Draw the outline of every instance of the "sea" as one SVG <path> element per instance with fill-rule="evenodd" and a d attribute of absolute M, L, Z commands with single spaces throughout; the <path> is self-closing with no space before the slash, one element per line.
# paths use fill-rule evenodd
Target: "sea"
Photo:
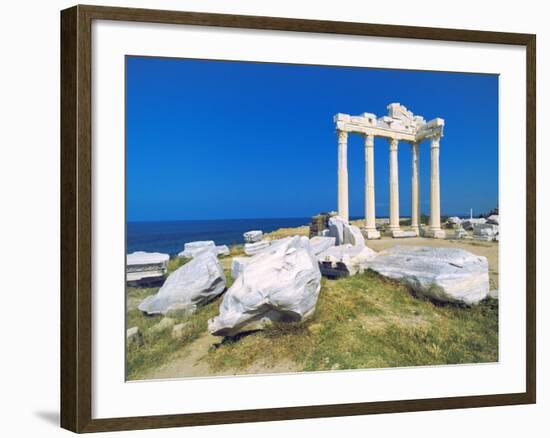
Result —
<path fill-rule="evenodd" d="M 166 253 L 172 256 L 182 251 L 186 242 L 206 240 L 212 240 L 218 245 L 244 244 L 243 233 L 252 230 L 260 230 L 266 233 L 282 228 L 305 226 L 310 223 L 311 217 L 302 218 L 280 218 L 200 220 L 154 221 L 127 222 L 127 254 L 136 251 L 157 252 Z M 361 217 L 350 217 L 352 221 Z M 460 217 L 466 217 L 466 215 L 456 215 Z"/>
<path fill-rule="evenodd" d="M 249 219 L 201 220 L 158 221 L 142 222 L 127 222 L 127 254 L 135 251 L 158 252 L 174 255 L 182 251 L 186 242 L 206 240 L 212 240 L 218 245 L 244 244 L 243 233 L 252 230 L 260 230 L 264 232 L 270 232 L 282 228 L 303 226 L 309 224 L 311 218 L 303 218 L 273 218 Z"/>

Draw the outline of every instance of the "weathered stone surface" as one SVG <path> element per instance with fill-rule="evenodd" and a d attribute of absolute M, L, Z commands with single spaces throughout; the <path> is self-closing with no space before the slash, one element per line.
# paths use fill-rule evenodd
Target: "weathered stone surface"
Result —
<path fill-rule="evenodd" d="M 213 251 L 201 251 L 195 255 L 192 260 L 179 268 L 170 275 L 157 293 L 146 298 L 139 306 L 140 310 L 149 314 L 167 314 L 171 309 L 175 311 L 192 313 L 198 306 L 204 304 L 224 292 L 226 281 L 222 267 Z"/>
<path fill-rule="evenodd" d="M 406 230 L 408 231 L 402 230 L 396 230 L 391 232 L 393 238 L 408 238 L 417 237 L 418 235 L 417 231 L 411 230 Z"/>
<path fill-rule="evenodd" d="M 369 262 L 369 268 L 381 274 L 390 278 L 403 281 L 418 294 L 430 297 L 441 301 L 474 305 L 486 298 L 489 292 L 489 279 L 487 259 L 458 248 L 412 247 L 397 246 L 380 252 L 376 258 Z"/>
<path fill-rule="evenodd" d="M 184 323 L 177 324 L 173 326 L 171 335 L 174 340 L 178 340 L 182 338 L 184 336 L 186 327 L 189 325 L 189 322 L 182 322 Z"/>
<path fill-rule="evenodd" d="M 320 289 L 321 276 L 317 261 L 311 250 L 309 239 L 303 235 L 279 240 L 268 249 L 251 258 L 241 274 L 226 293 L 220 307 L 220 314 L 208 322 L 210 333 L 220 336 L 232 336 L 239 333 L 262 328 L 274 321 L 300 321 L 311 316 L 314 312 Z"/>
<path fill-rule="evenodd" d="M 486 219 L 484 218 L 474 218 L 472 219 L 467 219 L 462 222 L 462 225 L 464 229 L 469 231 L 473 230 L 474 225 L 477 224 L 482 224 L 486 223 Z"/>
<path fill-rule="evenodd" d="M 375 258 L 377 254 L 375 251 L 365 246 L 354 246 L 348 244 L 331 247 L 319 254 L 317 258 L 320 264 L 321 273 L 329 277 L 334 276 L 334 269 L 345 269 L 349 275 L 354 275 L 363 271 L 368 268 L 369 261 Z"/>
<path fill-rule="evenodd" d="M 474 238 L 481 237 L 488 239 L 478 239 L 481 240 L 493 240 L 496 235 L 498 234 L 499 230 L 499 226 L 492 224 L 485 223 L 483 224 L 474 224 L 473 232 Z"/>
<path fill-rule="evenodd" d="M 469 235 L 467 233 L 463 228 L 460 228 L 456 230 L 454 237 L 456 239 L 462 239 Z"/>
<path fill-rule="evenodd" d="M 156 324 L 150 328 L 149 328 L 148 332 L 151 333 L 158 333 L 162 331 L 170 328 L 175 325 L 176 321 L 175 319 L 168 317 L 164 317 L 163 319 Z"/>
<path fill-rule="evenodd" d="M 217 254 L 216 246 L 214 241 L 196 241 L 192 242 L 188 242 L 184 244 L 184 250 L 178 254 L 178 257 L 187 258 L 193 258 L 197 254 L 205 250 L 210 250 Z"/>
<path fill-rule="evenodd" d="M 218 245 L 214 248 L 216 248 L 217 254 L 219 256 L 228 256 L 230 255 L 230 251 L 227 245 Z"/>
<path fill-rule="evenodd" d="M 244 251 L 246 255 L 252 256 L 257 254 L 263 251 L 268 248 L 271 244 L 272 242 L 267 240 L 263 240 L 258 242 L 252 243 L 246 243 L 244 246 Z"/>
<path fill-rule="evenodd" d="M 349 244 L 353 246 L 361 246 L 361 247 L 365 246 L 365 240 L 359 228 L 356 226 L 344 223 L 344 244 Z"/>
<path fill-rule="evenodd" d="M 231 275 L 233 279 L 237 279 L 244 269 L 244 268 L 248 263 L 251 259 L 251 257 L 234 257 L 232 260 L 231 271 Z"/>
<path fill-rule="evenodd" d="M 139 346 L 143 344 L 143 336 L 142 334 L 137 326 L 127 329 L 126 337 L 126 341 L 128 346 L 132 345 L 136 345 Z"/>
<path fill-rule="evenodd" d="M 338 216 L 333 216 L 328 220 L 329 228 L 329 236 L 335 238 L 335 245 L 340 245 L 344 243 L 344 225 L 346 222 L 342 217 Z"/>
<path fill-rule="evenodd" d="M 244 233 L 243 236 L 246 243 L 253 243 L 258 242 L 262 239 L 263 233 L 262 231 L 258 230 L 253 230 Z"/>
<path fill-rule="evenodd" d="M 163 253 L 153 252 L 135 251 L 135 252 L 128 254 L 126 260 L 126 264 L 129 266 L 136 266 L 155 264 L 163 264 L 167 263 L 169 259 L 169 255 Z"/>
<path fill-rule="evenodd" d="M 335 241 L 336 241 L 335 237 L 331 237 L 315 236 L 310 239 L 310 243 L 313 254 L 317 255 L 330 247 L 335 246 Z"/>
<path fill-rule="evenodd" d="M 488 295 L 488 296 L 493 299 L 499 299 L 499 293 L 498 289 L 493 289 L 492 291 L 491 289 Z"/>
<path fill-rule="evenodd" d="M 126 260 L 126 280 L 132 282 L 136 281 L 137 282 L 144 279 L 151 279 L 156 278 L 161 279 L 167 273 L 167 264 L 169 260 L 169 255 L 161 253 L 152 253 L 141 251 L 137 251 L 127 255 Z"/>
<path fill-rule="evenodd" d="M 492 215 L 487 218 L 487 223 L 490 224 L 499 225 L 499 215 Z"/>
<path fill-rule="evenodd" d="M 445 227 L 449 229 L 456 229 L 460 227 L 461 227 L 462 219 L 456 216 L 453 216 L 448 218 L 445 224 Z"/>
<path fill-rule="evenodd" d="M 335 238 L 335 245 L 349 244 L 353 246 L 365 246 L 365 240 L 358 226 L 350 225 L 348 221 L 339 216 L 333 216 L 328 220 L 329 228 L 328 236 Z"/>

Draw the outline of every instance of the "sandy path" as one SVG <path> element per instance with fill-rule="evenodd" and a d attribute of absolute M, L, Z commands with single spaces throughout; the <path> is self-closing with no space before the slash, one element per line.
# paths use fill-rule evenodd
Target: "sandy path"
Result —
<path fill-rule="evenodd" d="M 244 369 L 235 370 L 233 369 L 225 369 L 222 371 L 215 371 L 210 368 L 205 358 L 211 349 L 221 342 L 221 338 L 205 333 L 196 340 L 179 351 L 175 356 L 162 366 L 147 373 L 139 380 L 170 379 L 196 377 L 204 377 L 228 375 L 264 374 L 293 372 L 300 371 L 300 368 L 294 363 L 290 361 L 285 361 L 278 363 L 255 363 Z"/>

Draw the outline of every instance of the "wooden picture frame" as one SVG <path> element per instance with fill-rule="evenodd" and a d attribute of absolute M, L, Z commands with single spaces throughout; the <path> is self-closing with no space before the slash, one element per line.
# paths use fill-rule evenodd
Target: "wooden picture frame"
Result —
<path fill-rule="evenodd" d="M 536 35 L 512 33 L 295 19 L 283 18 L 88 6 L 79 6 L 61 11 L 61 426 L 75 432 L 89 432 L 296 419 L 432 410 L 536 403 L 536 223 L 536 79 L 535 75 Z M 526 50 L 526 116 L 527 174 L 526 249 L 527 258 L 526 275 L 526 391 L 521 393 L 374 402 L 170 415 L 92 419 L 92 259 L 91 255 L 92 239 L 92 191 L 91 120 L 92 114 L 91 75 L 92 65 L 92 20 L 107 20 L 302 32 L 497 44 L 525 46 Z"/>

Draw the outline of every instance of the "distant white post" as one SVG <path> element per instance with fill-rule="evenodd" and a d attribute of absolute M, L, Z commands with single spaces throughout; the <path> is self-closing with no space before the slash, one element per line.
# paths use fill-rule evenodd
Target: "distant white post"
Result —
<path fill-rule="evenodd" d="M 348 207 L 348 180 L 347 157 L 347 140 L 348 134 L 346 131 L 338 130 L 338 203 L 338 215 L 347 220 L 349 220 Z"/>
<path fill-rule="evenodd" d="M 380 234 L 376 229 L 375 202 L 374 173 L 374 135 L 366 135 L 365 138 L 365 217 L 366 225 L 365 229 L 368 239 L 376 239 L 380 238 Z"/>

